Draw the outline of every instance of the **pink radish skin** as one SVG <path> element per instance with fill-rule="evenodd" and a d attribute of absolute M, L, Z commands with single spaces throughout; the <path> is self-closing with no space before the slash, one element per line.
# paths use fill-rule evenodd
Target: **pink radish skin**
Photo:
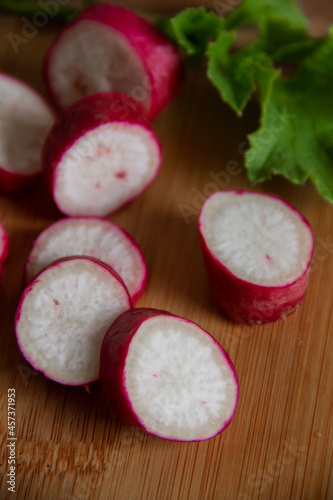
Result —
<path fill-rule="evenodd" d="M 0 264 L 1 266 L 8 256 L 9 240 L 9 238 L 4 227 L 2 223 L 0 221 Z"/>
<path fill-rule="evenodd" d="M 81 99 L 61 114 L 47 138 L 43 150 L 42 159 L 45 176 L 59 210 L 67 216 L 105 216 L 118 210 L 142 193 L 153 181 L 159 171 L 161 160 L 161 150 L 159 142 L 139 104 L 127 95 L 117 92 L 100 92 Z"/>
<path fill-rule="evenodd" d="M 8 256 L 9 239 L 4 227 L 0 221 L 0 280 L 1 280 L 3 273 L 3 264 L 6 259 Z"/>
<path fill-rule="evenodd" d="M 167 37 L 151 24 L 133 12 L 122 7 L 106 3 L 97 3 L 84 9 L 80 15 L 60 33 L 48 51 L 44 65 L 44 77 L 52 99 L 60 110 L 64 109 L 86 95 L 105 90 L 125 92 L 141 102 L 150 120 L 154 119 L 179 92 L 184 77 L 184 67 L 180 53 Z"/>
<path fill-rule="evenodd" d="M 199 217 L 199 229 L 202 245 L 204 262 L 213 297 L 221 311 L 233 322 L 251 325 L 273 322 L 291 314 L 304 298 L 308 284 L 310 265 L 313 253 L 314 245 L 312 230 L 307 220 L 290 204 L 278 196 L 242 190 L 216 192 L 209 197 L 203 205 Z M 253 279 L 248 273 L 248 269 L 255 269 L 258 275 Z"/>
<path fill-rule="evenodd" d="M 0 73 L 0 97 L 1 111 L 0 134 L 0 190 L 11 192 L 19 191 L 27 187 L 36 176 L 41 173 L 41 163 L 40 159 L 42 147 L 47 134 L 54 122 L 55 116 L 52 110 L 40 95 L 32 88 L 22 81 L 4 73 Z"/>
<path fill-rule="evenodd" d="M 123 282 L 116 272 L 96 259 L 79 256 L 58 260 L 40 273 L 36 278 L 24 291 L 17 309 L 15 320 L 15 329 L 18 346 L 25 359 L 38 371 L 42 372 L 44 376 L 58 383 L 73 386 L 86 385 L 98 379 L 100 347 L 104 336 L 109 326 L 119 314 L 132 307 L 131 299 Z"/>
<path fill-rule="evenodd" d="M 235 369 L 228 355 L 222 347 L 209 333 L 190 321 L 167 312 L 149 308 L 140 308 L 127 311 L 117 318 L 106 333 L 101 348 L 100 381 L 108 403 L 118 417 L 128 424 L 161 438 L 174 441 L 200 441 L 210 439 L 224 430 L 230 423 L 234 415 L 238 399 L 238 381 Z"/>
<path fill-rule="evenodd" d="M 139 299 L 145 289 L 147 281 L 147 266 L 141 249 L 128 232 L 109 220 L 93 217 L 69 217 L 56 222 L 44 230 L 36 239 L 27 259 L 25 267 L 25 282 L 28 283 L 43 269 L 59 258 L 74 255 L 82 255 L 97 258 L 111 267 L 122 277 L 134 303 Z"/>

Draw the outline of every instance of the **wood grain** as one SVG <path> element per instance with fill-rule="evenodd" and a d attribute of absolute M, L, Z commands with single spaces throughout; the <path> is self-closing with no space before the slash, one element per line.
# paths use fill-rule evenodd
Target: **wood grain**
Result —
<path fill-rule="evenodd" d="M 83 500 L 87 499 L 142 500 L 166 500 L 333 499 L 332 461 L 333 453 L 333 429 L 331 422 L 333 407 L 333 338 L 332 291 L 333 271 L 332 206 L 319 197 L 312 185 L 294 186 L 279 177 L 256 188 L 279 194 L 295 205 L 309 219 L 315 235 L 316 247 L 309 288 L 304 303 L 286 320 L 260 327 L 251 328 L 230 323 L 220 315 L 211 297 L 203 265 L 197 226 L 197 214 L 202 202 L 217 186 L 212 177 L 219 175 L 222 188 L 250 187 L 242 165 L 245 136 L 256 128 L 258 115 L 255 103 L 251 103 L 242 119 L 238 119 L 220 100 L 201 72 L 189 72 L 183 91 L 153 124 L 163 146 L 163 166 L 158 179 L 143 195 L 110 219 L 127 229 L 141 246 L 149 267 L 149 285 L 138 305 L 161 308 L 191 319 L 213 334 L 229 352 L 238 373 L 240 382 L 240 398 L 235 418 L 229 428 L 220 436 L 202 443 L 171 443 L 135 431 L 114 418 L 107 407 L 98 382 L 88 392 L 82 388 L 68 388 L 49 381 L 30 368 L 19 352 L 15 340 L 13 326 L 14 315 L 21 292 L 24 261 L 37 234 L 60 216 L 41 179 L 28 191 L 19 195 L 0 194 L 0 216 L 10 236 L 10 256 L 5 266 L 0 298 L 1 414 L 1 499 L 14 497 L 27 500 Z M 22 20 L 8 16 L 0 16 L 0 69 L 25 80 L 46 96 L 41 76 L 42 59 L 58 28 L 50 25 L 40 30 L 15 54 L 8 40 L 8 33 L 21 33 Z M 16 495 L 7 492 L 7 389 L 15 387 L 17 400 Z M 314 1 L 306 0 L 308 13 L 314 7 L 317 29 L 324 29 L 328 19 Z"/>

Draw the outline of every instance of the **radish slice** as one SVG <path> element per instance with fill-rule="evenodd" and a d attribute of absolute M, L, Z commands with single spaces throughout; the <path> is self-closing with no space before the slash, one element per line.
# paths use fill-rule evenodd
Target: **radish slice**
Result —
<path fill-rule="evenodd" d="M 122 277 L 134 303 L 142 293 L 146 285 L 147 279 L 147 267 L 141 249 L 127 232 L 112 222 L 99 218 L 73 218 L 69 217 L 58 221 L 47 228 L 36 239 L 26 262 L 25 270 L 26 282 L 30 282 L 40 271 L 56 260 L 63 257 L 82 255 L 97 258 L 111 267 Z"/>
<path fill-rule="evenodd" d="M 85 385 L 98 379 L 99 367 L 99 356 L 102 340 L 109 326 L 118 315 L 131 307 L 131 301 L 126 288 L 119 276 L 111 269 L 97 260 L 83 257 L 74 257 L 56 262 L 40 273 L 38 277 L 25 289 L 16 313 L 15 326 L 18 345 L 24 357 L 36 370 L 40 371 L 47 377 L 62 384 L 71 385 Z"/>
<path fill-rule="evenodd" d="M 9 239 L 4 227 L 0 221 L 0 266 L 4 262 L 8 255 L 8 253 Z"/>
<path fill-rule="evenodd" d="M 234 368 L 227 353 L 213 337 L 195 323 L 163 311 L 146 308 L 138 308 L 124 313 L 117 318 L 106 333 L 101 348 L 100 381 L 108 403 L 118 416 L 126 422 L 161 438 L 178 441 L 199 441 L 211 438 L 224 430 L 230 423 L 234 415 L 238 398 L 238 379 Z"/>
<path fill-rule="evenodd" d="M 158 140 L 138 103 L 128 96 L 117 92 L 100 92 L 82 99 L 62 113 L 46 140 L 43 151 L 43 168 L 55 201 L 60 211 L 67 215 L 78 216 L 105 216 L 119 209 L 146 189 L 156 176 L 160 166 L 161 152 Z"/>
<path fill-rule="evenodd" d="M 303 299 L 306 291 L 314 245 L 313 236 L 309 223 L 293 206 L 277 196 L 243 190 L 231 191 L 215 192 L 206 200 L 199 216 L 199 229 L 201 237 L 205 265 L 213 295 L 218 305 L 228 318 L 235 322 L 246 324 L 260 324 L 274 321 L 290 314 Z"/>
<path fill-rule="evenodd" d="M 100 91 L 119 91 L 124 92 L 141 102 L 151 120 L 178 94 L 183 77 L 183 63 L 179 52 L 166 36 L 151 24 L 134 13 L 122 7 L 105 3 L 98 3 L 88 7 L 72 23 L 62 30 L 50 48 L 45 59 L 44 72 L 46 83 L 54 101 L 61 110 L 85 96 Z"/>
<path fill-rule="evenodd" d="M 41 96 L 25 83 L 4 73 L 0 73 L 0 103 L 1 109 L 0 132 L 0 189 L 7 191 L 17 191 L 25 187 L 35 176 L 41 172 L 41 152 L 44 141 L 55 119 L 54 114 Z"/>

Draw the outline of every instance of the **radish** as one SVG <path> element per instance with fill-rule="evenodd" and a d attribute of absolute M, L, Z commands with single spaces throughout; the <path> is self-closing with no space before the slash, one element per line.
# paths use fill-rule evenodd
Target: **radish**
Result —
<path fill-rule="evenodd" d="M 17 342 L 22 354 L 31 365 L 47 377 L 59 383 L 69 385 L 85 385 L 98 379 L 99 369 L 99 357 L 102 340 L 109 326 L 116 317 L 124 311 L 132 307 L 130 297 L 125 286 L 119 276 L 110 268 L 95 259 L 83 257 L 74 257 L 61 260 L 46 268 L 25 290 L 20 301 L 15 318 L 15 326 Z"/>
<path fill-rule="evenodd" d="M 26 282 L 30 281 L 43 269 L 59 258 L 76 255 L 84 255 L 97 258 L 111 267 L 121 276 L 131 296 L 133 303 L 137 300 L 144 290 L 147 280 L 147 267 L 142 253 L 139 247 L 130 235 L 116 224 L 105 219 L 92 217 L 88 218 L 70 217 L 56 222 L 44 230 L 36 239 L 26 262 L 25 270 Z"/>
<path fill-rule="evenodd" d="M 118 416 L 127 423 L 161 438 L 177 441 L 202 441 L 213 437 L 224 430 L 230 423 L 234 415 L 238 398 L 238 381 L 235 369 L 228 355 L 219 343 L 207 332 L 193 322 L 164 311 L 147 308 L 138 308 L 125 312 L 116 319 L 107 332 L 102 342 L 100 364 L 100 381 L 108 403 Z"/>
<path fill-rule="evenodd" d="M 8 237 L 4 227 L 0 221 L 0 279 L 2 278 L 3 270 L 3 263 L 6 259 L 8 255 L 9 238 Z"/>
<path fill-rule="evenodd" d="M 118 210 L 146 189 L 156 176 L 160 166 L 161 152 L 158 140 L 138 103 L 127 95 L 117 92 L 100 92 L 83 98 L 62 113 L 47 138 L 43 150 L 43 167 L 47 181 L 59 210 L 67 215 L 78 216 L 105 216 Z"/>
<path fill-rule="evenodd" d="M 9 238 L 2 223 L 0 221 L 0 266 L 4 262 L 8 255 Z"/>
<path fill-rule="evenodd" d="M 252 325 L 272 322 L 289 315 L 304 298 L 308 282 L 310 263 L 312 258 L 314 245 L 313 236 L 309 223 L 294 207 L 278 196 L 242 190 L 229 190 L 214 193 L 203 204 L 199 217 L 199 230 L 201 236 L 204 260 L 212 293 L 218 305 L 228 318 L 235 322 Z"/>
<path fill-rule="evenodd" d="M 31 180 L 41 172 L 41 150 L 47 134 L 54 122 L 55 118 L 54 114 L 41 96 L 25 83 L 4 73 L 0 73 L 0 101 L 1 109 L 0 132 L 0 189 L 7 191 L 17 191 L 26 187 Z"/>
<path fill-rule="evenodd" d="M 62 30 L 47 52 L 44 67 L 45 80 L 51 96 L 59 109 L 63 109 L 85 96 L 99 91 L 114 90 L 124 92 L 141 102 L 149 118 L 153 119 L 178 94 L 183 78 L 183 63 L 179 52 L 169 39 L 159 30 L 147 21 L 125 8 L 107 3 L 97 3 L 86 8 L 75 20 Z"/>

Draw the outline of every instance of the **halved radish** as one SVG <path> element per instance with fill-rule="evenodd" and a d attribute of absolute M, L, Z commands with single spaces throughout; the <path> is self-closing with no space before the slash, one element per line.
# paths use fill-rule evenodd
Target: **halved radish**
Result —
<path fill-rule="evenodd" d="M 183 78 L 183 63 L 178 50 L 163 33 L 147 21 L 125 8 L 107 3 L 97 3 L 87 8 L 70 24 L 62 30 L 49 49 L 45 60 L 44 73 L 47 86 L 54 101 L 61 110 L 85 96 L 100 91 L 112 90 L 124 92 L 141 102 L 149 118 L 153 119 L 174 98 L 178 91 Z"/>
<path fill-rule="evenodd" d="M 54 261 L 60 258 L 76 255 L 83 255 L 97 258 L 111 267 L 121 276 L 131 296 L 133 303 L 137 300 L 143 291 L 147 281 L 147 266 L 141 250 L 128 232 L 109 220 L 93 217 L 69 217 L 56 222 L 44 230 L 37 238 L 27 259 L 25 269 L 26 282 L 30 282 L 42 269 L 48 266 Z"/>
<path fill-rule="evenodd" d="M 234 415 L 238 398 L 238 381 L 235 369 L 228 355 L 219 343 L 207 332 L 193 322 L 164 311 L 147 308 L 138 308 L 124 313 L 117 318 L 106 333 L 101 348 L 100 381 L 108 403 L 118 416 L 127 423 L 164 439 L 179 441 L 199 441 L 211 438 L 224 430 L 230 423 Z"/>
<path fill-rule="evenodd" d="M 3 263 L 7 257 L 8 253 L 9 239 L 4 227 L 0 221 L 0 279 L 1 279 L 3 272 Z"/>
<path fill-rule="evenodd" d="M 0 265 L 4 262 L 8 255 L 8 253 L 9 239 L 5 229 L 2 223 L 0 221 Z"/>
<path fill-rule="evenodd" d="M 204 203 L 199 216 L 199 229 L 202 242 L 204 261 L 213 295 L 218 305 L 228 318 L 233 321 L 245 324 L 260 324 L 274 321 L 288 316 L 303 299 L 306 291 L 314 245 L 313 236 L 309 223 L 294 207 L 278 196 L 242 190 L 232 190 L 214 193 Z"/>
<path fill-rule="evenodd" d="M 25 187 L 35 176 L 41 172 L 41 151 L 46 136 L 54 122 L 55 118 L 54 114 L 41 96 L 29 86 L 20 80 L 0 72 L 0 105 L 1 109 L 0 132 L 0 189 L 7 191 L 16 191 Z"/>
<path fill-rule="evenodd" d="M 75 103 L 61 114 L 46 140 L 43 151 L 43 167 L 49 185 L 58 208 L 66 215 L 104 216 L 119 209 L 146 189 L 156 176 L 160 166 L 161 152 L 158 140 L 138 103 L 125 94 L 117 92 L 100 92 L 86 97 Z"/>
<path fill-rule="evenodd" d="M 116 317 L 124 311 L 132 307 L 130 297 L 125 286 L 120 278 L 112 269 L 95 259 L 83 257 L 73 257 L 56 262 L 41 272 L 38 276 L 25 290 L 20 301 L 15 318 L 15 328 L 18 345 L 24 357 L 36 370 L 40 371 L 47 377 L 62 384 L 71 385 L 85 385 L 98 379 L 100 349 L 103 338 L 109 326 Z"/>

